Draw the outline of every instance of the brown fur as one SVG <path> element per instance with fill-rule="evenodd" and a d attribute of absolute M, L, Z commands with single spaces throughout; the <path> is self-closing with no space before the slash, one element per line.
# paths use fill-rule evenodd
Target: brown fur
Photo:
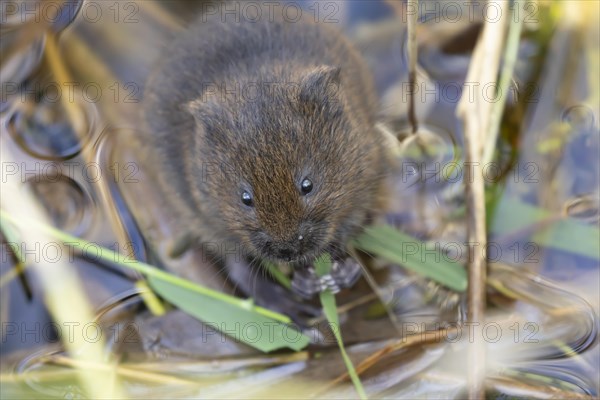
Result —
<path fill-rule="evenodd" d="M 373 214 L 383 206 L 384 180 L 388 164 L 383 138 L 374 130 L 376 104 L 370 76 L 362 60 L 346 39 L 330 27 L 303 21 L 295 23 L 262 20 L 257 23 L 224 23 L 218 18 L 195 22 L 168 50 L 161 65 L 151 76 L 145 93 L 144 112 L 150 158 L 155 169 L 159 191 L 177 211 L 181 231 L 207 241 L 240 243 L 251 254 L 260 258 L 308 263 L 323 252 L 341 253 L 348 239 L 359 232 Z M 251 100 L 241 97 L 242 91 L 228 94 L 225 89 L 260 87 L 265 91 Z M 306 176 L 314 183 L 312 192 L 303 196 L 299 185 Z M 244 190 L 253 195 L 254 207 L 242 204 L 241 195 Z M 266 90 L 267 82 L 275 83 Z"/>

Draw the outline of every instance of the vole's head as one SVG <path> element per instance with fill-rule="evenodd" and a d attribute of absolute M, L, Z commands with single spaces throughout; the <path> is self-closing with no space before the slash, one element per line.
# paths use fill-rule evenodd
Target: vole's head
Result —
<path fill-rule="evenodd" d="M 325 251 L 339 255 L 350 236 L 357 233 L 379 205 L 385 169 L 385 157 L 382 141 L 372 128 L 372 122 L 364 110 L 351 110 L 344 88 L 343 74 L 338 68 L 324 66 L 296 73 L 287 81 L 241 83 L 199 99 L 188 105 L 197 122 L 194 147 L 193 184 L 199 206 L 208 211 L 216 226 L 225 226 L 228 235 L 242 243 L 246 249 L 260 258 L 304 264 L 309 263 Z"/>

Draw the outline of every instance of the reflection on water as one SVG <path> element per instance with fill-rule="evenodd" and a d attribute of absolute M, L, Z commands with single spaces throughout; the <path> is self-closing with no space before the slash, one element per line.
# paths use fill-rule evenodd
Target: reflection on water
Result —
<path fill-rule="evenodd" d="M 57 179 L 38 179 L 34 178 L 28 181 L 35 195 L 45 207 L 48 213 L 51 217 L 55 226 L 67 232 L 77 235 L 84 235 L 89 227 L 95 213 L 92 207 L 90 197 L 76 182 L 69 178 L 64 176 L 57 176 Z"/>
<path fill-rule="evenodd" d="M 71 158 L 77 155 L 90 139 L 90 135 L 94 132 L 98 117 L 92 104 L 84 102 L 81 98 L 77 98 L 78 103 L 74 108 L 78 115 L 78 119 L 82 121 L 82 132 L 75 132 L 63 104 L 59 99 L 64 94 L 59 91 L 52 93 L 53 86 L 44 87 L 32 85 L 33 92 L 30 97 L 21 96 L 27 100 L 36 97 L 41 101 L 27 101 L 21 102 L 8 121 L 7 129 L 12 138 L 26 152 L 37 159 L 52 160 L 62 160 Z M 39 87 L 40 92 L 35 94 Z"/>

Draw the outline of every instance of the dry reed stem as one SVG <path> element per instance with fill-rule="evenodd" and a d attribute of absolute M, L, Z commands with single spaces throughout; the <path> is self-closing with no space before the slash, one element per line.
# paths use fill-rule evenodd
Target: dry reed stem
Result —
<path fill-rule="evenodd" d="M 487 270 L 487 258 L 485 252 L 487 242 L 485 196 L 485 189 L 482 171 L 483 144 L 488 136 L 490 119 L 493 103 L 486 99 L 483 87 L 496 82 L 505 34 L 508 1 L 489 0 L 501 10 L 501 19 L 495 22 L 487 20 L 474 50 L 466 80 L 469 84 L 478 84 L 473 97 L 471 91 L 466 91 L 461 98 L 457 110 L 457 116 L 462 119 L 464 127 L 465 157 L 464 179 L 466 194 L 467 222 L 469 258 L 468 263 L 467 322 L 476 327 L 483 323 L 486 304 L 485 294 Z M 485 345 L 482 335 L 475 334 L 475 338 L 469 347 L 467 374 L 469 399 L 483 399 L 485 395 L 485 382 L 486 366 Z"/>

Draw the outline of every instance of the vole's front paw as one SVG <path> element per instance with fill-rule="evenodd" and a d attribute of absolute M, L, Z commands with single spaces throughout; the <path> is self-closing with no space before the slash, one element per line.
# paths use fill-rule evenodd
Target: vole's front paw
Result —
<path fill-rule="evenodd" d="M 313 267 L 311 266 L 309 267 L 301 268 L 294 271 L 292 282 L 292 288 L 295 293 L 302 297 L 306 299 L 310 299 L 316 294 L 322 291 L 322 287 L 320 279 L 316 274 Z"/>
<path fill-rule="evenodd" d="M 331 270 L 330 274 L 335 282 L 342 288 L 346 288 L 351 287 L 357 282 L 361 275 L 362 269 L 360 265 L 357 261 L 352 258 L 347 258 L 343 260 L 338 260 L 334 262 Z"/>
<path fill-rule="evenodd" d="M 309 266 L 295 270 L 292 282 L 292 289 L 299 295 L 305 298 L 310 299 L 316 294 L 328 289 L 335 293 L 339 292 L 341 289 L 353 286 L 361 276 L 361 267 L 352 257 L 347 259 L 334 261 L 330 273 L 321 277 L 317 276 L 313 266 Z"/>

